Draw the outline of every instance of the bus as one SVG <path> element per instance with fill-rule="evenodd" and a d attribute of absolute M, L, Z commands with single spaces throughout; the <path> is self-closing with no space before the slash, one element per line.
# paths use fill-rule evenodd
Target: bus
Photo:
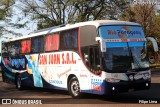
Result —
<path fill-rule="evenodd" d="M 151 73 L 148 60 L 146 56 L 146 39 L 144 33 L 140 24 L 131 22 L 111 20 L 97 20 L 93 21 L 89 21 L 76 23 L 74 24 L 62 25 L 41 30 L 30 33 L 29 35 L 13 39 L 7 42 L 2 42 L 2 77 L 4 82 L 15 84 L 16 88 L 20 90 L 27 86 L 28 87 L 36 87 L 54 89 L 63 90 L 67 90 L 73 98 L 77 98 L 81 97 L 82 93 L 88 93 L 102 95 L 111 95 L 117 93 L 125 92 L 148 89 L 150 88 L 151 80 Z"/>

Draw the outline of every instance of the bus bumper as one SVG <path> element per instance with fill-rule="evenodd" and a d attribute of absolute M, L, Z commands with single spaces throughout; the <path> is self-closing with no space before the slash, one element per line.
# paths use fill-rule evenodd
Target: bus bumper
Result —
<path fill-rule="evenodd" d="M 106 82 L 106 94 L 110 94 L 108 95 L 112 94 L 117 93 L 127 92 L 141 90 L 149 89 L 150 87 L 151 81 L 149 80 L 138 80 L 140 81 L 135 81 L 131 82 L 131 81 L 126 82 L 122 82 L 114 83 Z"/>

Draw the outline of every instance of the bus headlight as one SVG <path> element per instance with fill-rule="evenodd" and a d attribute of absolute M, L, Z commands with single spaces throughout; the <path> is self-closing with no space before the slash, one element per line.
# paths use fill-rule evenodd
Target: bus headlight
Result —
<path fill-rule="evenodd" d="M 150 84 L 146 83 L 146 87 L 150 86 L 148 85 Z"/>
<path fill-rule="evenodd" d="M 130 75 L 129 78 L 132 82 L 134 78 L 133 75 Z"/>
<path fill-rule="evenodd" d="M 118 79 L 110 78 L 106 78 L 106 81 L 109 82 L 116 83 L 121 81 Z"/>
<path fill-rule="evenodd" d="M 149 79 L 150 78 L 150 74 L 149 73 L 145 73 L 143 77 L 143 79 Z"/>

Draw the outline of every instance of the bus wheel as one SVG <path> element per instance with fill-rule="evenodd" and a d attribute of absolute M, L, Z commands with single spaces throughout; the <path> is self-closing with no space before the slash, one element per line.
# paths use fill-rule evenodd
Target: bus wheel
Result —
<path fill-rule="evenodd" d="M 70 79 L 69 84 L 69 92 L 73 99 L 74 98 L 79 98 L 81 95 L 79 83 L 77 78 L 75 77 L 74 77 Z"/>
<path fill-rule="evenodd" d="M 20 76 L 17 76 L 16 81 L 16 88 L 20 90 L 22 89 L 21 78 Z"/>
<path fill-rule="evenodd" d="M 4 72 L 2 72 L 2 81 L 5 82 L 5 79 Z"/>

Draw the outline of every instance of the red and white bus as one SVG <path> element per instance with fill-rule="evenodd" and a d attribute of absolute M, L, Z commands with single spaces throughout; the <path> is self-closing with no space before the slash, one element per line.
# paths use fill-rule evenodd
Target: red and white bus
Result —
<path fill-rule="evenodd" d="M 90 93 L 94 94 L 105 95 L 117 93 L 122 92 L 127 92 L 131 90 L 136 90 L 149 89 L 151 81 L 151 73 L 149 68 L 149 64 L 148 60 L 146 56 L 146 39 L 141 26 L 137 23 L 121 21 L 111 20 L 99 20 L 93 21 L 82 22 L 70 25 L 58 26 L 41 30 L 19 38 L 13 39 L 7 42 L 2 43 L 2 72 L 3 82 L 14 83 L 18 89 L 22 89 L 24 86 L 35 87 L 48 88 L 53 89 L 68 90 L 71 96 L 74 98 L 80 97 L 81 93 Z"/>

